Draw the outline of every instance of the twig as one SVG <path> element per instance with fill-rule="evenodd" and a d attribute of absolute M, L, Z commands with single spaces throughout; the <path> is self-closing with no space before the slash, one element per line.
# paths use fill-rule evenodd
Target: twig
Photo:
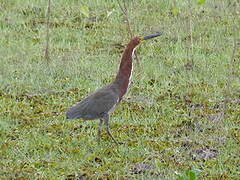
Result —
<path fill-rule="evenodd" d="M 237 26 L 235 22 L 236 18 L 236 16 L 234 16 L 233 23 L 234 23 L 233 30 L 233 49 L 230 60 L 229 67 L 229 71 L 228 78 L 226 83 L 225 92 L 225 97 L 223 109 L 224 116 L 226 119 L 226 116 L 228 108 L 228 103 L 230 102 L 231 94 L 231 85 L 233 82 L 233 76 L 235 73 L 235 59 L 234 59 L 237 47 L 237 39 L 236 34 L 238 31 Z"/>
<path fill-rule="evenodd" d="M 190 0 L 188 0 L 189 8 L 189 31 L 190 39 L 191 51 L 190 55 L 191 61 L 191 65 L 194 65 L 193 56 L 193 40 L 192 25 L 193 27 L 192 18 L 192 9 Z"/>
<path fill-rule="evenodd" d="M 117 0 L 119 6 L 125 17 L 125 19 L 127 27 L 128 32 L 130 36 L 131 39 L 133 36 L 134 36 L 132 31 L 131 28 L 128 16 L 128 12 L 125 1 L 123 1 L 123 7 L 120 3 L 119 0 Z"/>
<path fill-rule="evenodd" d="M 130 23 L 129 18 L 127 7 L 125 1 L 123 0 L 123 5 L 120 5 L 122 4 L 118 1 L 120 0 L 117 0 L 119 6 L 123 14 L 124 14 L 127 27 L 128 32 L 130 36 L 130 38 L 133 38 L 134 35 L 132 30 L 131 27 Z M 134 54 L 136 58 L 137 65 L 140 67 L 140 65 L 138 57 L 136 52 L 135 50 Z"/>
<path fill-rule="evenodd" d="M 49 26 L 50 14 L 51 4 L 51 0 L 48 0 L 48 4 L 47 15 L 47 21 L 46 36 L 46 46 L 45 53 L 45 57 L 48 61 L 50 59 L 49 54 Z"/>

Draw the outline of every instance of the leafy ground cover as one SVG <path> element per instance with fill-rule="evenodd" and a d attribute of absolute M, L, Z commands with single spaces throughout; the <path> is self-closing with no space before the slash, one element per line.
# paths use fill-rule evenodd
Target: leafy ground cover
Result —
<path fill-rule="evenodd" d="M 132 85 L 128 94 L 111 117 L 111 128 L 114 136 L 125 144 L 116 147 L 104 131 L 101 146 L 96 143 L 98 121 L 67 121 L 64 116 L 67 109 L 88 94 L 109 83 L 114 79 L 122 52 L 129 39 L 129 35 L 124 16 L 117 2 L 108 0 L 104 1 L 94 0 L 88 1 L 60 0 L 52 2 L 50 24 L 50 61 L 45 60 L 44 53 L 46 34 L 46 18 L 47 1 L 39 0 L 32 1 L 24 0 L 0 0 L 0 7 L 1 53 L 0 70 L 0 179 L 144 179 L 176 179 L 186 172 L 190 175 L 197 168 L 199 179 L 238 179 L 240 175 L 240 89 L 240 58 L 239 40 L 240 34 L 239 1 L 228 0 L 220 1 L 179 1 L 155 0 L 127 1 L 129 19 L 134 35 L 147 35 L 157 31 L 165 32 L 162 37 L 145 43 L 137 49 L 141 67 L 135 66 Z"/>

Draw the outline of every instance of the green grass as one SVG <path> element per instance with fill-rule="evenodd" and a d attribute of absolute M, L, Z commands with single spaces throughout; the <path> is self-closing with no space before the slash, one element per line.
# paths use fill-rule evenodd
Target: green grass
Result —
<path fill-rule="evenodd" d="M 122 12 L 115 1 L 105 1 L 93 0 L 89 1 L 59 0 L 53 2 L 50 29 L 50 62 L 44 60 L 45 36 L 46 29 L 45 16 L 48 1 L 40 0 L 30 1 L 17 0 L 13 1 L 3 0 L 0 3 L 0 52 L 1 56 L 0 67 L 0 179 L 76 179 L 84 176 L 93 179 L 176 179 L 179 175 L 196 169 L 200 170 L 199 179 L 238 179 L 240 175 L 239 159 L 240 149 L 240 97 L 239 93 L 240 83 L 239 14 L 236 14 L 240 2 L 231 0 L 217 1 L 207 1 L 202 6 L 193 0 L 190 7 L 187 1 L 147 0 L 128 2 L 129 18 L 135 35 L 148 35 L 157 31 L 163 31 L 164 35 L 154 40 L 146 42 L 138 48 L 138 56 L 140 60 L 141 68 L 135 66 L 132 87 L 111 117 L 110 125 L 115 139 L 126 143 L 117 147 L 104 132 L 100 146 L 96 141 L 98 121 L 83 122 L 82 120 L 68 121 L 64 117 L 67 109 L 90 93 L 112 81 L 115 77 L 123 48 L 129 40 L 129 36 Z M 233 64 L 232 58 L 234 36 L 238 42 Z M 230 99 L 226 114 L 222 115 L 225 97 Z M 88 6 L 90 14 L 88 18 L 81 12 L 81 6 Z M 189 17 L 190 13 L 192 25 L 192 44 L 189 29 Z"/>

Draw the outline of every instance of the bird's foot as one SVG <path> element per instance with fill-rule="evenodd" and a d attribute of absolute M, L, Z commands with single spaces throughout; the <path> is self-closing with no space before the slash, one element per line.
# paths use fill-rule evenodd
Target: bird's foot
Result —
<path fill-rule="evenodd" d="M 118 146 L 119 145 L 125 144 L 122 142 L 117 142 Z"/>

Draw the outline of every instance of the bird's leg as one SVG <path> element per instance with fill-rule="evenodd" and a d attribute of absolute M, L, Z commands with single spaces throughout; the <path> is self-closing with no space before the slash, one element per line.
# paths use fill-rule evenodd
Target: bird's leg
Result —
<path fill-rule="evenodd" d="M 103 119 L 100 119 L 98 131 L 98 144 L 100 144 L 101 135 L 102 129 L 102 127 Z"/>
<path fill-rule="evenodd" d="M 115 140 L 111 133 L 109 125 L 109 115 L 108 114 L 104 116 L 103 119 L 104 119 L 107 130 L 108 135 L 109 135 L 116 144 L 121 144 Z"/>

